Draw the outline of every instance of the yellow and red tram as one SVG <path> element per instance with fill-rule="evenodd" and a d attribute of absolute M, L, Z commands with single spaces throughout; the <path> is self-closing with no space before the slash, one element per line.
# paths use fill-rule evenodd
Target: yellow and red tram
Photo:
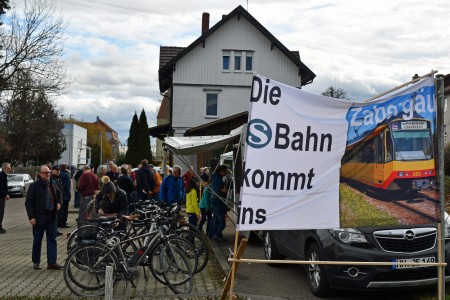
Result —
<path fill-rule="evenodd" d="M 342 160 L 341 175 L 342 180 L 350 180 L 378 190 L 401 192 L 426 189 L 433 187 L 435 183 L 435 163 L 434 159 L 431 124 L 429 120 L 417 118 L 411 120 L 395 119 L 378 127 L 373 133 L 357 143 L 347 147 L 346 152 Z"/>

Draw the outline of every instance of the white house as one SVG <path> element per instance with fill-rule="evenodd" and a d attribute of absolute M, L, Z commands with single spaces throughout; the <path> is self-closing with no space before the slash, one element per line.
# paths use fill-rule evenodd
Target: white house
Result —
<path fill-rule="evenodd" d="M 91 164 L 90 153 L 90 148 L 86 146 L 87 140 L 87 129 L 77 125 L 73 124 L 64 124 L 64 127 L 62 131 L 65 138 L 66 149 L 63 153 L 59 163 L 65 163 L 71 166 L 73 165 L 77 167 L 82 165 Z"/>
<path fill-rule="evenodd" d="M 150 129 L 150 134 L 161 138 L 165 135 L 182 136 L 191 128 L 244 112 L 248 111 L 252 74 L 257 73 L 292 86 L 301 87 L 312 82 L 316 75 L 300 60 L 299 52 L 289 50 L 240 5 L 209 29 L 209 13 L 203 13 L 202 22 L 202 35 L 186 48 L 176 47 L 161 47 L 159 76 L 160 92 L 169 95 L 170 109 L 168 118 L 169 122 Z"/>

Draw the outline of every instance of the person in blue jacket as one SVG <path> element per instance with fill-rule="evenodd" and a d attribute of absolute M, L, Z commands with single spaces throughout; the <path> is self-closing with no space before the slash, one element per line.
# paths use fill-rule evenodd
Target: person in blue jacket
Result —
<path fill-rule="evenodd" d="M 181 202 L 185 200 L 185 192 L 184 183 L 181 177 L 180 177 L 182 170 L 180 166 L 176 165 L 172 168 L 172 174 L 165 176 L 161 184 L 160 191 L 160 197 L 159 201 L 164 202 L 170 204 L 177 203 Z"/>

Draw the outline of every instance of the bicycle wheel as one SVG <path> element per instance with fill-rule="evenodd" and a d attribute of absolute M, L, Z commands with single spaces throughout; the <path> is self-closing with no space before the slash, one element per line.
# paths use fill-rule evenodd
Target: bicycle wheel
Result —
<path fill-rule="evenodd" d="M 71 233 L 68 239 L 67 244 L 67 253 L 70 253 L 77 245 L 77 233 L 78 229 L 77 229 Z"/>
<path fill-rule="evenodd" d="M 106 267 L 109 266 L 113 267 L 113 283 L 115 284 L 117 280 L 116 273 L 120 266 L 117 256 L 112 252 L 108 253 L 110 249 L 100 244 L 91 244 L 89 245 L 81 245 L 72 250 L 67 259 L 64 265 L 63 272 L 64 279 L 69 290 L 76 295 L 80 297 L 98 297 L 104 295 L 105 279 L 105 275 Z"/>
<path fill-rule="evenodd" d="M 184 254 L 182 250 L 167 243 L 163 248 L 163 250 L 160 255 L 161 262 L 163 266 L 163 275 L 166 282 L 170 289 L 176 294 L 188 294 L 192 291 L 193 285 L 193 273 L 188 258 Z"/>
<path fill-rule="evenodd" d="M 168 242 L 173 247 L 175 247 L 181 251 L 188 260 L 189 265 L 192 270 L 196 270 L 198 263 L 198 258 L 195 252 L 195 248 L 187 240 L 177 237 L 172 237 L 168 240 L 161 240 L 150 252 L 148 261 L 148 265 L 152 274 L 156 280 L 163 284 L 168 285 L 163 275 L 164 269 L 164 265 L 160 255 L 164 252 L 165 246 Z M 188 278 L 185 279 L 188 280 Z"/>
<path fill-rule="evenodd" d="M 201 271 L 206 267 L 209 257 L 209 249 L 204 238 L 202 234 L 197 233 L 196 231 L 182 229 L 176 231 L 177 236 L 182 238 L 190 242 L 194 246 L 196 254 L 198 258 L 198 263 L 197 267 L 194 271 L 195 274 Z"/>
<path fill-rule="evenodd" d="M 126 259 L 130 259 L 137 250 L 138 248 L 135 242 L 131 240 L 127 242 L 122 244 L 121 247 L 124 255 Z"/>

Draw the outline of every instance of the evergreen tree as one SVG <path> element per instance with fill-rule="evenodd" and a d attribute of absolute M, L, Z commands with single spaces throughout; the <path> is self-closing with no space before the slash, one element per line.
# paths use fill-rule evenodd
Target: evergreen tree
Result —
<path fill-rule="evenodd" d="M 135 111 L 134 117 L 133 115 L 132 122 L 130 127 L 129 136 L 127 142 L 127 151 L 125 157 L 126 162 L 130 165 L 135 166 L 141 162 L 142 158 L 140 157 L 139 148 L 139 123 L 138 118 L 136 113 Z"/>
<path fill-rule="evenodd" d="M 150 138 L 148 129 L 148 125 L 146 116 L 145 111 L 143 108 L 139 118 L 139 138 L 138 142 L 139 146 L 139 151 L 138 151 L 141 156 L 141 159 L 147 159 L 150 163 L 152 160 L 151 147 L 150 142 Z"/>

